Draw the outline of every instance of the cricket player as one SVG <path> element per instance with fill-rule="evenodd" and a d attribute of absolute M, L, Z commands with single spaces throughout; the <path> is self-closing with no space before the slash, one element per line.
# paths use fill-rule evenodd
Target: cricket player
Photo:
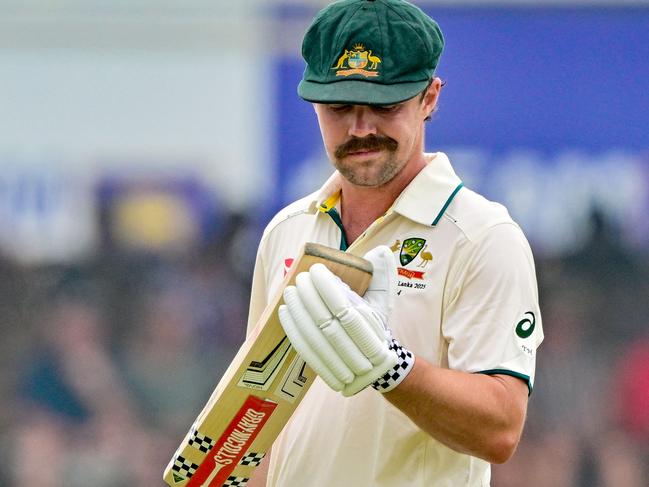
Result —
<path fill-rule="evenodd" d="M 435 110 L 444 85 L 435 72 L 445 42 L 438 24 L 414 5 L 403 0 L 341 0 L 321 10 L 304 36 L 302 52 L 307 65 L 297 94 L 313 105 L 327 154 L 336 170 L 318 191 L 289 205 L 270 222 L 261 239 L 255 267 L 249 324 L 254 325 L 305 241 L 314 241 L 368 258 L 374 265 L 373 280 L 364 299 L 352 292 L 320 264 L 299 275 L 295 285 L 286 288 L 279 318 L 296 351 L 319 375 L 248 486 L 266 485 L 276 487 L 489 486 L 491 463 L 504 463 L 514 452 L 521 435 L 534 378 L 536 351 L 543 338 L 533 257 L 525 236 L 503 206 L 493 203 L 464 186 L 444 152 L 424 153 L 425 122 Z"/>

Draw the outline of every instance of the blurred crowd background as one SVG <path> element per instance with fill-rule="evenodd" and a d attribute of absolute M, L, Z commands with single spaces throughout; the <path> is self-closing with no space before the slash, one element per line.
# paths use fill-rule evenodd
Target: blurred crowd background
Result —
<path fill-rule="evenodd" d="M 314 190 L 330 171 L 310 107 L 294 94 L 302 69 L 298 46 L 304 29 L 323 1 L 136 0 L 131 2 L 8 0 L 0 2 L 0 399 L 0 487 L 162 486 L 163 469 L 244 338 L 253 263 L 260 234 L 273 213 L 291 199 Z M 438 72 L 447 82 L 440 109 L 428 126 L 427 148 L 447 151 L 466 184 L 507 205 L 528 236 L 535 252 L 545 333 L 524 436 L 513 460 L 493 469 L 493 487 L 646 487 L 649 483 L 649 96 L 649 1 L 522 1 L 494 2 L 418 2 L 441 23 L 448 44 Z"/>

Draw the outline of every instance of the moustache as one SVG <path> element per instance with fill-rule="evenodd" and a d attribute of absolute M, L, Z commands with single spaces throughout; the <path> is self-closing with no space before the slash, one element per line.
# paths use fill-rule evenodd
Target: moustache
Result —
<path fill-rule="evenodd" d="M 340 159 L 351 153 L 363 150 L 371 151 L 385 149 L 392 152 L 397 151 L 398 143 L 394 139 L 387 137 L 383 137 L 371 135 L 363 138 L 354 137 L 337 148 L 334 154 L 336 158 Z"/>

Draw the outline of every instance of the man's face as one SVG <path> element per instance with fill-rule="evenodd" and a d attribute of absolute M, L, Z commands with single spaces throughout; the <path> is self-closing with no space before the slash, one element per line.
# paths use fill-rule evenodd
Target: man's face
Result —
<path fill-rule="evenodd" d="M 331 161 L 345 179 L 357 186 L 378 187 L 390 182 L 408 163 L 415 154 L 423 152 L 423 121 L 433 108 L 439 93 L 439 85 L 434 81 L 424 98 L 420 95 L 399 104 L 385 106 L 365 105 L 314 104 L 326 150 Z"/>

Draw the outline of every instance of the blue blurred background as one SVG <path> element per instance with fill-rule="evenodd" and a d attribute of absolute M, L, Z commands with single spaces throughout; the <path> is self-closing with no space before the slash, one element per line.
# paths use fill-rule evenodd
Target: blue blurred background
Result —
<path fill-rule="evenodd" d="M 162 470 L 244 338 L 252 266 L 261 231 L 274 212 L 289 201 L 317 188 L 330 172 L 312 108 L 294 94 L 303 66 L 299 53 L 301 37 L 313 14 L 327 2 L 319 0 L 260 1 L 140 0 L 130 2 L 6 0 L 0 4 L 0 320 L 3 348 L 0 360 L 0 486 L 160 486 Z M 428 125 L 427 149 L 447 151 L 465 184 L 506 205 L 525 231 L 535 251 L 546 339 L 539 352 L 538 373 L 523 439 L 513 460 L 494 469 L 492 486 L 649 486 L 649 49 L 649 1 L 522 1 L 492 2 L 419 2 L 441 25 L 447 44 L 437 74 L 446 81 L 438 112 Z"/>

